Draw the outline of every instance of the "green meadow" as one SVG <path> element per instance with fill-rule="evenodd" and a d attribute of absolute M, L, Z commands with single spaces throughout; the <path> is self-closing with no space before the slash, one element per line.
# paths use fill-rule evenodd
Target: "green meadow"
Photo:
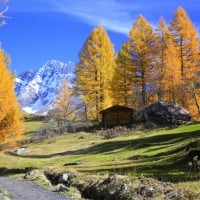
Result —
<path fill-rule="evenodd" d="M 101 133 L 88 133 L 86 132 L 70 133 L 53 137 L 38 143 L 25 144 L 30 150 L 31 152 L 21 155 L 8 154 L 4 152 L 0 152 L 1 162 L 1 167 L 5 167 L 9 169 L 15 168 L 20 169 L 27 167 L 43 168 L 52 166 L 53 167 L 72 168 L 83 173 L 101 173 L 108 172 L 112 173 L 133 174 L 157 177 L 158 178 L 165 178 L 174 181 L 181 181 L 187 179 L 188 157 L 189 152 L 193 149 L 198 149 L 198 143 L 200 135 L 200 124 L 196 124 L 165 130 L 167 129 L 145 130 L 135 130 L 129 131 L 125 134 L 111 139 L 105 139 Z M 27 121 L 25 129 L 25 138 L 29 138 L 42 125 L 40 121 Z"/>
<path fill-rule="evenodd" d="M 70 170 L 82 176 L 93 175 L 116 174 L 126 175 L 131 177 L 138 176 L 142 176 L 151 177 L 159 180 L 175 182 L 191 189 L 191 185 L 194 190 L 200 192 L 199 185 L 200 173 L 191 169 L 188 165 L 189 161 L 193 162 L 193 158 L 187 157 L 192 150 L 200 150 L 200 124 L 194 124 L 171 129 L 166 129 L 162 128 L 153 130 L 132 130 L 119 136 L 109 139 L 105 139 L 101 132 L 95 133 L 82 132 L 74 133 L 68 133 L 50 138 L 38 143 L 29 143 L 25 145 L 31 151 L 21 155 L 11 154 L 7 152 L 0 152 L 1 163 L 0 161 L 1 174 L 12 175 L 23 173 L 23 169 L 29 167 L 43 169 L 50 168 L 54 168 L 66 171 Z M 37 120 L 31 120 L 25 122 L 25 138 L 29 138 L 42 126 L 42 122 Z"/>

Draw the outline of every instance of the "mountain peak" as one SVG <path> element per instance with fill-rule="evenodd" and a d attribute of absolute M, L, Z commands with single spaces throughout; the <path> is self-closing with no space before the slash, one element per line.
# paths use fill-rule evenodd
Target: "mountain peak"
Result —
<path fill-rule="evenodd" d="M 55 60 L 48 61 L 40 68 L 35 72 L 28 71 L 21 74 L 16 78 L 16 86 L 15 90 L 20 104 L 23 110 L 29 113 L 43 114 L 50 108 L 56 97 L 60 87 L 62 83 L 65 78 L 71 83 L 75 77 L 74 70 L 76 65 L 72 62 L 63 63 L 62 61 Z"/>
<path fill-rule="evenodd" d="M 74 63 L 69 61 L 70 62 L 64 63 L 63 62 L 56 60 L 52 60 L 48 61 L 38 70 L 42 72 L 46 70 L 46 71 L 53 70 L 54 72 L 58 71 L 58 72 L 62 71 L 64 73 L 73 73 L 75 69 L 75 65 Z"/>

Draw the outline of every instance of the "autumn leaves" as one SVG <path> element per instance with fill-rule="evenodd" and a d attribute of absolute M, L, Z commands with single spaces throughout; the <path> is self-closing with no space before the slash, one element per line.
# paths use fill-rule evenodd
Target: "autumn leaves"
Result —
<path fill-rule="evenodd" d="M 161 18 L 157 28 L 153 28 L 149 22 L 141 15 L 137 18 L 130 31 L 128 40 L 123 43 L 121 48 L 117 54 L 114 53 L 113 46 L 105 30 L 101 26 L 94 29 L 86 41 L 80 53 L 80 60 L 77 66 L 77 90 L 86 107 L 85 111 L 88 118 L 98 118 L 99 111 L 111 105 L 118 104 L 136 108 L 141 108 L 156 101 L 167 101 L 179 103 L 188 109 L 194 116 L 199 113 L 199 59 L 199 42 L 198 33 L 188 16 L 186 11 L 180 7 L 175 11 L 174 16 L 168 26 L 163 18 Z"/>
<path fill-rule="evenodd" d="M 14 78 L 7 68 L 6 63 L 7 65 L 6 59 L 8 59 L 6 55 L 4 53 L 2 49 L 0 51 L 0 142 L 7 142 L 11 144 L 15 144 L 16 140 L 20 138 L 23 132 L 23 127 L 22 114 L 16 98 L 16 96 L 14 92 Z"/>
<path fill-rule="evenodd" d="M 199 104 L 200 90 L 199 92 L 200 61 L 199 42 L 198 33 L 184 9 L 180 7 L 176 11 L 171 21 L 168 25 L 162 17 L 155 29 L 141 14 L 134 23 L 129 33 L 129 39 L 123 43 L 119 52 L 115 53 L 113 45 L 108 35 L 102 26 L 95 28 L 88 37 L 79 54 L 79 61 L 76 67 L 76 93 L 82 100 L 86 119 L 98 119 L 100 111 L 110 106 L 117 104 L 139 109 L 151 103 L 158 101 L 166 101 L 179 103 L 190 111 L 192 115 L 196 117 L 200 112 Z M 1 49 L 0 54 L 0 141 L 13 141 L 21 136 L 23 124 L 21 119 L 22 117 L 14 92 L 14 79 L 7 69 L 6 57 Z M 67 118 L 66 112 L 72 113 L 71 109 L 65 110 L 70 107 L 71 102 L 66 101 L 73 91 L 66 89 L 67 82 L 64 86 L 66 91 L 61 92 L 58 96 L 57 107 L 64 112 L 64 118 Z M 63 109 L 63 104 L 68 106 Z"/>

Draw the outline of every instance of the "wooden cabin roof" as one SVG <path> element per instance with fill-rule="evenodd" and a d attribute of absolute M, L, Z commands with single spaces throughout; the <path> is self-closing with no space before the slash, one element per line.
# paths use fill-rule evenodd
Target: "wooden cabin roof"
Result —
<path fill-rule="evenodd" d="M 101 111 L 100 110 L 100 114 L 102 114 L 113 111 L 114 110 L 122 110 L 133 111 L 133 109 L 125 106 L 117 105 L 113 105 L 115 106 L 112 106 L 108 108 Z"/>

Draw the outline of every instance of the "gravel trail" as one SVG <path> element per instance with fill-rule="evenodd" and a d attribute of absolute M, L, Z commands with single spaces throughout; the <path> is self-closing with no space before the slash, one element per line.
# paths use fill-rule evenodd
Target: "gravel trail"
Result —
<path fill-rule="evenodd" d="M 2 188 L 6 190 L 11 193 L 13 197 L 17 200 L 73 200 L 73 199 L 48 190 L 39 186 L 32 182 L 20 180 L 12 178 L 6 177 L 0 177 L 0 188 Z"/>

